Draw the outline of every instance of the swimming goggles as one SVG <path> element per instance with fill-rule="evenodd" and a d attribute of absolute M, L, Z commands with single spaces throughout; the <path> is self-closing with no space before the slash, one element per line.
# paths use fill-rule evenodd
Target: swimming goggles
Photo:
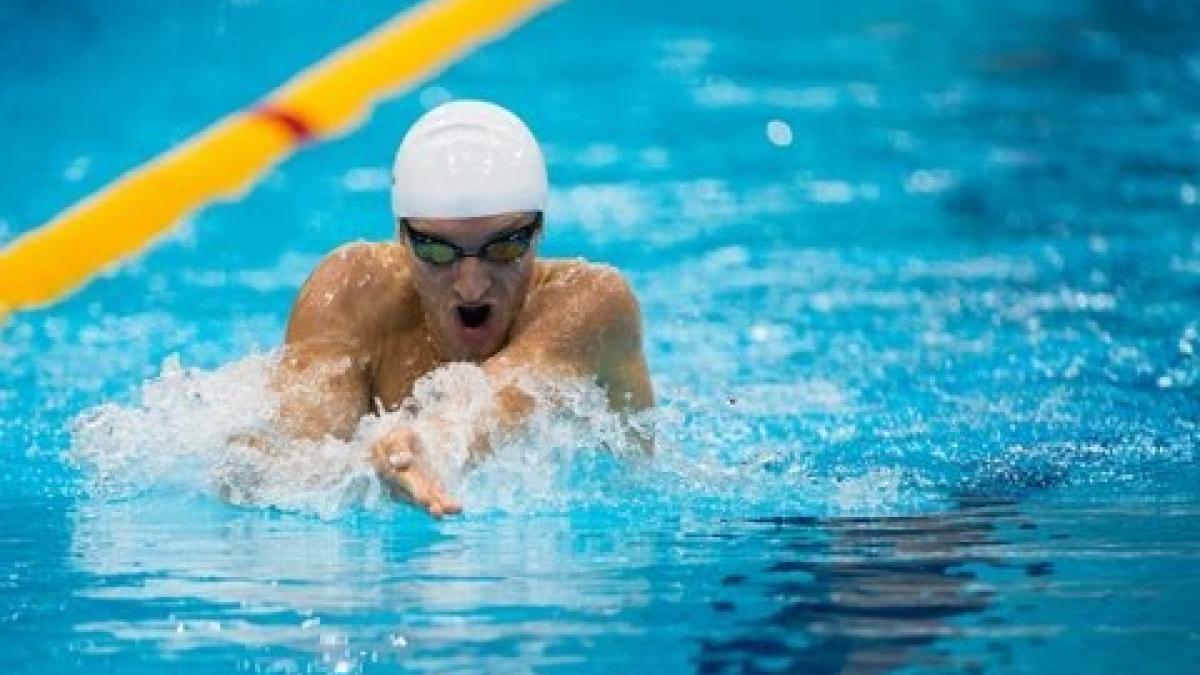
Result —
<path fill-rule="evenodd" d="M 520 258 L 527 252 L 536 233 L 543 221 L 543 214 L 539 211 L 533 221 L 529 224 L 506 233 L 484 244 L 474 252 L 469 252 L 459 246 L 413 229 L 406 218 L 399 219 L 417 257 L 423 261 L 436 266 L 447 266 L 465 257 L 474 257 L 494 263 L 502 264 L 514 262 Z"/>

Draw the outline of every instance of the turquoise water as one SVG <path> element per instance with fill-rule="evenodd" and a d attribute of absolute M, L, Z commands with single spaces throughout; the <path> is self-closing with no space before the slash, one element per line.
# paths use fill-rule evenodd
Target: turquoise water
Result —
<path fill-rule="evenodd" d="M 51 308 L 12 316 L 0 330 L 0 669 L 4 672 L 640 672 L 1194 672 L 1200 661 L 1200 468 L 1200 361 L 1200 8 L 1148 0 L 859 2 L 851 6 L 646 2 L 635 19 L 598 0 L 570 0 L 380 109 L 360 130 L 294 155 L 241 200 L 203 209 L 148 253 Z M 659 457 L 649 463 L 614 459 L 594 446 L 602 417 L 580 397 L 576 419 L 540 418 L 537 432 L 456 484 L 468 513 L 441 523 L 374 503 L 355 481 L 355 446 L 326 446 L 242 508 L 217 497 L 223 431 L 255 414 L 256 386 L 297 287 L 323 253 L 347 239 L 389 237 L 385 170 L 402 131 L 425 107 L 448 97 L 492 98 L 517 110 L 544 141 L 555 188 L 543 253 L 601 259 L 626 271 L 643 302 L 649 362 L 661 397 Z M 0 244 L 228 112 L 251 103 L 293 72 L 396 12 L 392 3 L 261 2 L 161 7 L 152 3 L 5 3 L 0 10 L 0 116 L 13 131 L 0 158 Z"/>

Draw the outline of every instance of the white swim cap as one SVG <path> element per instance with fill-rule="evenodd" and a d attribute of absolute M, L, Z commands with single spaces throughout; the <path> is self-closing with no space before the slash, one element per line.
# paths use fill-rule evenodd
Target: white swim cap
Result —
<path fill-rule="evenodd" d="M 395 157 L 391 198 L 394 217 L 476 217 L 516 211 L 544 211 L 547 202 L 548 182 L 543 156 L 531 132 L 516 115 L 497 105 L 479 101 L 456 101 L 441 105 L 425 113 L 405 135 Z"/>

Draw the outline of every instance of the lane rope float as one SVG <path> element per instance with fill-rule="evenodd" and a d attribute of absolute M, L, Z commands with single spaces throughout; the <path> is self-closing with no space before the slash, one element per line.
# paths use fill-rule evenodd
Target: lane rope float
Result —
<path fill-rule="evenodd" d="M 0 322 L 11 311 L 50 304 L 79 288 L 100 271 L 142 251 L 184 217 L 216 199 L 233 200 L 250 188 L 266 171 L 305 144 L 348 132 L 368 116 L 375 102 L 412 88 L 482 43 L 498 37 L 559 0 L 431 0 L 405 12 L 293 77 L 254 107 L 227 116 L 195 136 L 125 174 L 37 228 L 22 234 L 0 252 Z"/>

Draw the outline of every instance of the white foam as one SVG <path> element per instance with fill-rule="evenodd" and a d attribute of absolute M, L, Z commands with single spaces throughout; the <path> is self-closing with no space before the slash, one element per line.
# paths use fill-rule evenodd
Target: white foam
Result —
<path fill-rule="evenodd" d="M 368 460 L 370 445 L 384 433 L 406 424 L 423 438 L 433 467 L 450 491 L 474 511 L 560 509 L 579 500 L 563 482 L 573 470 L 575 456 L 634 453 L 627 425 L 608 409 L 603 392 L 586 381 L 540 381 L 528 373 L 516 372 L 506 384 L 520 387 L 535 399 L 535 412 L 520 432 L 494 438 L 492 458 L 467 472 L 470 419 L 485 418 L 495 391 L 478 366 L 452 363 L 419 381 L 407 406 L 379 417 L 366 416 L 350 440 L 299 441 L 281 438 L 274 429 L 278 397 L 267 384 L 277 357 L 260 353 L 211 371 L 183 367 L 176 356 L 165 360 L 160 374 L 144 383 L 133 402 L 103 404 L 80 415 L 73 423 L 70 459 L 85 472 L 89 491 L 102 499 L 126 499 L 148 492 L 170 491 L 216 495 L 239 505 L 278 508 L 332 518 L 354 507 L 380 508 L 389 501 Z M 269 452 L 245 441 L 248 435 L 268 439 Z"/>
<path fill-rule="evenodd" d="M 279 452 L 265 453 L 232 439 L 249 434 L 273 435 L 277 397 L 267 384 L 275 359 L 273 354 L 258 354 L 238 360 L 213 371 L 182 367 L 177 356 L 166 359 L 159 375 L 143 383 L 135 400 L 126 404 L 109 403 L 84 412 L 73 422 L 70 458 L 85 471 L 90 492 L 104 499 L 125 499 L 147 492 L 174 492 L 222 495 L 234 502 L 309 512 L 329 517 L 352 503 L 368 503 L 380 493 L 372 472 L 355 443 L 331 439 L 318 443 L 293 443 L 282 445 Z"/>
<path fill-rule="evenodd" d="M 133 401 L 101 405 L 80 415 L 73 424 L 70 457 L 83 469 L 89 491 L 102 500 L 124 500 L 147 493 L 209 496 L 247 507 L 274 508 L 332 519 L 359 509 L 390 510 L 392 502 L 369 461 L 371 445 L 383 434 L 404 425 L 422 437 L 433 469 L 468 514 L 562 514 L 581 510 L 632 513 L 714 514 L 733 517 L 790 513 L 868 512 L 915 499 L 894 474 L 872 470 L 853 483 L 854 467 L 842 467 L 832 479 L 828 470 L 813 473 L 817 450 L 798 446 L 794 440 L 764 438 L 760 430 L 764 416 L 781 411 L 757 409 L 771 399 L 806 400 L 816 414 L 845 411 L 853 396 L 833 383 L 816 381 L 766 389 L 738 388 L 734 405 L 700 394 L 672 392 L 667 406 L 629 419 L 610 411 L 605 393 L 590 380 L 545 380 L 518 369 L 505 382 L 492 383 L 477 366 L 452 363 L 419 380 L 410 399 L 401 409 L 379 416 L 367 416 L 349 440 L 329 438 L 315 442 L 283 439 L 274 431 L 277 397 L 268 384 L 277 356 L 258 353 L 212 371 L 183 367 L 177 358 L 166 359 L 160 374 L 144 383 Z M 533 412 L 517 431 L 489 429 L 492 451 L 484 461 L 469 462 L 470 420 L 488 419 L 497 386 L 516 386 L 534 398 Z M 245 441 L 247 435 L 267 439 L 268 452 Z M 639 439 L 654 437 L 654 454 L 647 456 Z"/>

